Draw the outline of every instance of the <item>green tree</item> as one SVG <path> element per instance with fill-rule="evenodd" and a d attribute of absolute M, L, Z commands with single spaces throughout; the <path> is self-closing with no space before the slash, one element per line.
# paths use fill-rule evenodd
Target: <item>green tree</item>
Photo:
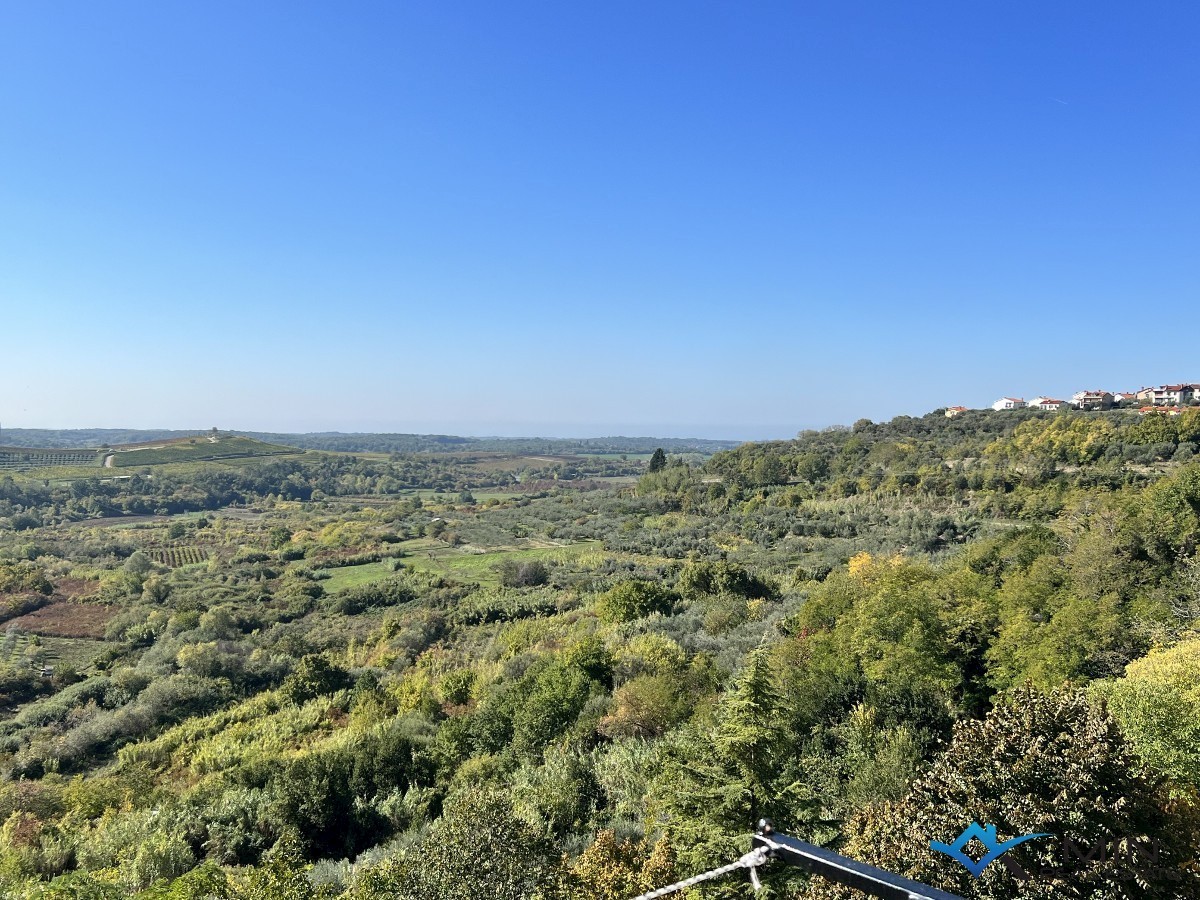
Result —
<path fill-rule="evenodd" d="M 537 753 L 575 721 L 587 700 L 599 685 L 577 666 L 556 661 L 545 667 L 535 678 L 522 698 L 513 718 L 513 747 L 518 753 L 529 755 Z"/>
<path fill-rule="evenodd" d="M 140 550 L 137 550 L 127 559 L 123 567 L 124 571 L 140 580 L 153 570 L 153 561 L 144 553 Z"/>
<path fill-rule="evenodd" d="M 694 702 L 688 691 L 682 689 L 679 675 L 641 675 L 626 682 L 614 691 L 611 711 L 600 723 L 600 731 L 611 737 L 631 736 L 646 737 L 658 736 L 685 719 L 690 713 Z"/>
<path fill-rule="evenodd" d="M 571 864 L 568 876 L 569 896 L 574 900 L 620 900 L 661 887 L 676 880 L 675 855 L 668 838 L 664 835 L 650 847 L 648 841 L 618 840 L 613 830 L 602 830 L 591 845 Z"/>
<path fill-rule="evenodd" d="M 681 571 L 677 583 L 679 591 L 688 597 L 703 594 L 732 594 L 748 598 L 763 598 L 771 596 L 772 591 L 770 586 L 741 566 L 723 560 L 717 561 L 701 560 L 687 563 Z"/>
<path fill-rule="evenodd" d="M 662 448 L 657 448 L 652 454 L 647 466 L 647 471 L 652 473 L 661 471 L 666 467 L 667 459 L 665 452 Z"/>
<path fill-rule="evenodd" d="M 758 817 L 771 817 L 782 830 L 812 818 L 811 797 L 796 781 L 788 764 L 790 746 L 786 729 L 780 727 L 787 714 L 783 700 L 774 683 L 766 649 L 753 650 L 729 692 L 721 699 L 710 728 L 688 727 L 671 738 L 665 770 L 656 788 L 658 806 L 665 812 L 674 843 L 678 850 L 680 871 L 701 871 L 729 861 L 745 852 L 744 837 Z M 740 891 L 736 883 L 713 888 L 713 896 L 734 896 Z M 786 873 L 776 871 L 773 875 L 788 878 Z"/>
<path fill-rule="evenodd" d="M 1181 867 L 1194 856 L 1195 824 L 1174 813 L 1154 784 L 1136 773 L 1131 754 L 1114 722 L 1081 692 L 1042 693 L 1021 688 L 996 707 L 984 720 L 958 723 L 949 747 L 901 801 L 870 806 L 848 822 L 845 851 L 849 856 L 952 892 L 985 900 L 1024 900 L 1085 897 L 1164 900 L 1195 895 L 1200 881 Z M 972 821 L 995 826 L 1003 838 L 1044 832 L 1052 837 L 1028 842 L 990 866 L 976 879 L 959 863 L 929 848 L 931 840 L 949 843 Z M 1131 842 L 1144 847 L 1153 836 L 1162 842 L 1159 864 L 1137 881 L 1128 876 L 1121 850 L 1112 853 L 1112 842 Z M 814 882 L 807 898 L 851 898 L 855 894 L 839 886 Z"/>
<path fill-rule="evenodd" d="M 208 861 L 183 875 L 169 882 L 160 882 L 137 894 L 138 900 L 234 900 L 233 888 L 225 871 L 215 863 Z"/>
<path fill-rule="evenodd" d="M 600 595 L 596 602 L 597 615 L 608 622 L 626 622 L 645 617 L 653 613 L 666 613 L 670 611 L 673 599 L 669 591 L 656 583 L 637 579 L 622 582 Z"/>
<path fill-rule="evenodd" d="M 53 590 L 53 585 L 46 576 L 43 568 L 25 560 L 13 562 L 5 561 L 0 562 L 0 593 L 34 592 L 44 594 L 50 594 Z"/>
<path fill-rule="evenodd" d="M 265 856 L 261 864 L 246 875 L 235 895 L 240 900 L 320 900 L 329 894 L 324 891 L 318 891 L 309 880 L 306 874 L 310 866 L 305 862 L 299 842 L 294 834 L 287 832 Z"/>
<path fill-rule="evenodd" d="M 472 788 L 448 801 L 444 814 L 431 828 L 427 837 L 409 851 L 364 872 L 351 893 L 353 900 L 466 900 L 533 900 L 558 883 L 550 845 L 527 823 L 516 816 L 510 801 L 501 793 Z"/>
<path fill-rule="evenodd" d="M 1200 788 L 1200 636 L 1195 636 L 1167 649 L 1155 651 L 1145 658 L 1129 663 L 1123 677 L 1114 681 L 1096 683 L 1092 689 L 1095 695 L 1105 700 L 1109 710 L 1143 762 L 1152 771 L 1169 777 L 1178 783 Z"/>
<path fill-rule="evenodd" d="M 296 705 L 300 705 L 318 696 L 329 695 L 350 685 L 349 673 L 340 667 L 333 664 L 325 657 L 317 655 L 310 655 L 302 658 L 292 673 L 284 680 L 280 690 L 284 697 Z"/>

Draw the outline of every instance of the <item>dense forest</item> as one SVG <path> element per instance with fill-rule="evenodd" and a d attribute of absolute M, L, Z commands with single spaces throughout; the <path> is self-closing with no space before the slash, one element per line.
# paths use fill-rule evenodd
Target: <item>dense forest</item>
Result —
<path fill-rule="evenodd" d="M 378 457 L 318 452 L 282 458 L 150 466 L 119 478 L 67 478 L 41 471 L 0 475 L 0 892 L 10 897 L 465 900 L 469 898 L 619 900 L 737 859 L 760 816 L 785 832 L 963 896 L 985 898 L 1200 898 L 1200 410 L 1179 415 L 1015 411 L 905 417 L 736 447 L 670 445 L 647 459 L 643 445 L 562 448 L 547 458 L 385 448 Z M 1002 837 L 1042 833 L 975 877 L 929 844 L 952 841 L 971 821 L 995 825 Z M 776 863 L 759 870 L 769 898 L 861 896 Z M 743 872 L 690 889 L 689 897 L 732 898 L 751 893 Z"/>

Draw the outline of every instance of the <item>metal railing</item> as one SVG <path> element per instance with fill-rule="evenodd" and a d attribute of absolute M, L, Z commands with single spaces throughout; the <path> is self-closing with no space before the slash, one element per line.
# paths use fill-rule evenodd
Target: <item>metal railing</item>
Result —
<path fill-rule="evenodd" d="M 758 823 L 751 851 L 731 863 L 640 895 L 632 900 L 654 900 L 684 889 L 731 873 L 742 868 L 749 870 L 751 880 L 756 890 L 761 888 L 757 869 L 776 860 L 884 900 L 965 900 L 958 896 L 852 859 L 823 848 L 775 831 L 772 822 L 764 819 Z"/>
<path fill-rule="evenodd" d="M 859 890 L 869 895 L 887 900 L 964 900 L 961 897 L 849 858 L 829 850 L 774 831 L 773 825 L 768 820 L 762 820 L 753 839 L 753 847 L 767 849 L 769 858 L 776 859 L 811 873 Z"/>

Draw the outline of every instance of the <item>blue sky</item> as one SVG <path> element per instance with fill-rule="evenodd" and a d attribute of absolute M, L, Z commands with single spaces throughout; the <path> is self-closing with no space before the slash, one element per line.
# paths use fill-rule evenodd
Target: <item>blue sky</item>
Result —
<path fill-rule="evenodd" d="M 1195 338 L 1200 280 L 1200 7 L 1193 3 L 851 2 L 661 3 L 131 2 L 0 5 L 0 422 L 6 425 L 421 431 L 475 434 L 785 436 L 807 427 L 1091 387 L 1127 389 L 1165 380 L 1200 380 Z"/>

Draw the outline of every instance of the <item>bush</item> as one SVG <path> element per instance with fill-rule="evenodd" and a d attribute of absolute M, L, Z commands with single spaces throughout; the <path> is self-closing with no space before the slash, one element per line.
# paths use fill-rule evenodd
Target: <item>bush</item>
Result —
<path fill-rule="evenodd" d="M 393 900 L 519 900 L 544 895 L 556 882 L 552 848 L 532 827 L 515 815 L 510 800 L 503 794 L 472 788 L 450 801 L 443 817 L 434 824 L 427 837 L 407 853 L 362 874 L 356 883 L 355 900 L 387 896 Z"/>
<path fill-rule="evenodd" d="M 345 615 L 356 615 L 369 609 L 409 602 L 414 599 L 415 594 L 411 584 L 405 577 L 397 576 L 357 587 L 349 588 L 338 593 L 327 600 L 325 605 L 333 612 Z"/>
<path fill-rule="evenodd" d="M 608 622 L 628 622 L 656 613 L 666 614 L 671 611 L 674 599 L 671 593 L 657 583 L 641 580 L 629 580 L 621 583 L 599 596 L 596 605 L 597 616 Z"/>
<path fill-rule="evenodd" d="M 520 587 L 545 585 L 549 580 L 549 570 L 545 563 L 539 560 L 507 560 L 496 566 L 502 584 L 507 587 Z"/>
<path fill-rule="evenodd" d="M 302 658 L 294 670 L 284 681 L 280 689 L 281 693 L 286 700 L 298 706 L 319 696 L 330 695 L 351 685 L 351 678 L 346 670 L 329 662 L 327 658 L 317 655 L 309 655 Z"/>

